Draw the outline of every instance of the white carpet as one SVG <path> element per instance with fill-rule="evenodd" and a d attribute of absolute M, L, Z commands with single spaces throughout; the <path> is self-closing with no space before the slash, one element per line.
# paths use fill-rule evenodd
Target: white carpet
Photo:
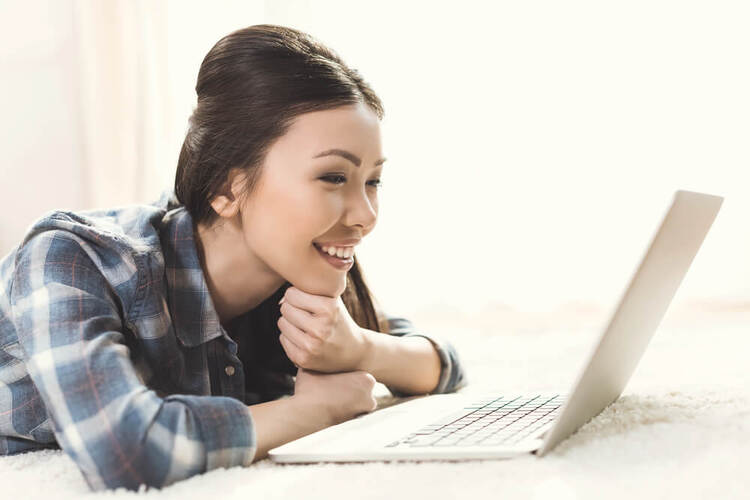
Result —
<path fill-rule="evenodd" d="M 698 314 L 680 311 L 665 318 L 621 398 L 545 457 L 459 462 L 426 462 L 278 465 L 265 459 L 247 468 L 220 469 L 182 481 L 160 491 L 90 493 L 76 466 L 63 452 L 48 450 L 0 458 L 0 490 L 3 498 L 67 498 L 144 495 L 154 498 L 261 498 L 347 499 L 416 498 L 628 498 L 750 498 L 750 370 L 746 369 L 750 343 L 750 311 L 728 311 Z M 521 315 L 505 310 L 486 311 L 469 319 L 427 311 L 412 318 L 419 327 L 451 339 L 468 368 L 470 384 L 463 392 L 479 394 L 494 389 L 507 393 L 522 391 L 567 391 L 590 352 L 608 311 L 570 311 L 556 315 Z M 376 385 L 377 396 L 385 404 L 393 400 L 381 384 Z"/>

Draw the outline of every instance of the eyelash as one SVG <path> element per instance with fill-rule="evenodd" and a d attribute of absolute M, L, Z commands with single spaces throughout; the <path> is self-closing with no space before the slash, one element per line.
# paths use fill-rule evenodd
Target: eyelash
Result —
<path fill-rule="evenodd" d="M 321 177 L 322 180 L 326 180 L 326 182 L 329 182 L 333 184 L 339 184 L 339 182 L 334 182 L 330 180 L 333 179 L 343 179 L 342 183 L 346 181 L 346 177 L 342 175 L 329 175 L 327 176 Z M 372 184 L 370 185 L 377 188 L 382 187 L 382 182 L 380 178 L 379 178 L 369 182 L 376 182 L 376 184 Z"/>

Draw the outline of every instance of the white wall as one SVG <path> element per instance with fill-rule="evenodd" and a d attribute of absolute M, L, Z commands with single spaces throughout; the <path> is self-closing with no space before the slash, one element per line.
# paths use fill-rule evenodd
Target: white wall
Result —
<path fill-rule="evenodd" d="M 445 304 L 468 312 L 496 302 L 523 310 L 545 310 L 577 301 L 609 308 L 621 293 L 677 189 L 702 191 L 726 197 L 721 211 L 675 299 L 679 302 L 731 301 L 750 308 L 750 147 L 750 67 L 748 60 L 750 9 L 745 2 L 459 2 L 398 2 L 358 3 L 346 1 L 206 2 L 167 1 L 165 34 L 168 71 L 167 162 L 153 175 L 169 184 L 195 96 L 194 87 L 200 61 L 216 40 L 233 29 L 262 22 L 285 24 L 308 32 L 333 48 L 371 83 L 385 103 L 384 154 L 389 159 L 384 170 L 379 224 L 358 252 L 371 286 L 388 309 L 407 313 L 426 305 Z M 2 35 L 2 98 L 12 118 L 0 122 L 5 152 L 0 168 L 3 184 L 1 251 L 19 235 L 19 226 L 46 206 L 75 205 L 79 196 L 75 181 L 59 174 L 77 163 L 74 104 L 65 97 L 68 60 L 65 2 L 42 2 L 60 12 L 40 16 L 32 3 L 9 2 L 25 15 L 16 23 L 0 15 L 13 30 Z"/>
<path fill-rule="evenodd" d="M 79 130 L 76 123 L 75 80 L 71 69 L 74 64 L 72 15 L 69 8 L 70 2 L 1 2 L 0 7 L 0 107 L 3 111 L 0 122 L 0 255 L 4 255 L 18 241 L 27 225 L 43 211 L 61 207 L 82 208 L 81 157 Z"/>

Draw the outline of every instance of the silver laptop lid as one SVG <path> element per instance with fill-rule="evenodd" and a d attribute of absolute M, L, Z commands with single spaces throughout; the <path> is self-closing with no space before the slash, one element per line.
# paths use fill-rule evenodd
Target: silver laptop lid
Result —
<path fill-rule="evenodd" d="M 578 429 L 619 397 L 661 320 L 713 222 L 723 201 L 722 197 L 680 190 L 675 192 L 674 199 L 662 222 L 603 333 L 573 387 L 554 425 L 546 432 L 544 440 L 536 454 L 541 456 Z"/>

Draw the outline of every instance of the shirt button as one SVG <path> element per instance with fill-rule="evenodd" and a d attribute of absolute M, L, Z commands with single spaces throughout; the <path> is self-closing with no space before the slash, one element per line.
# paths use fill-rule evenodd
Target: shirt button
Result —
<path fill-rule="evenodd" d="M 225 372 L 228 376 L 232 376 L 235 372 L 235 367 L 230 365 L 229 365 L 225 367 Z"/>

